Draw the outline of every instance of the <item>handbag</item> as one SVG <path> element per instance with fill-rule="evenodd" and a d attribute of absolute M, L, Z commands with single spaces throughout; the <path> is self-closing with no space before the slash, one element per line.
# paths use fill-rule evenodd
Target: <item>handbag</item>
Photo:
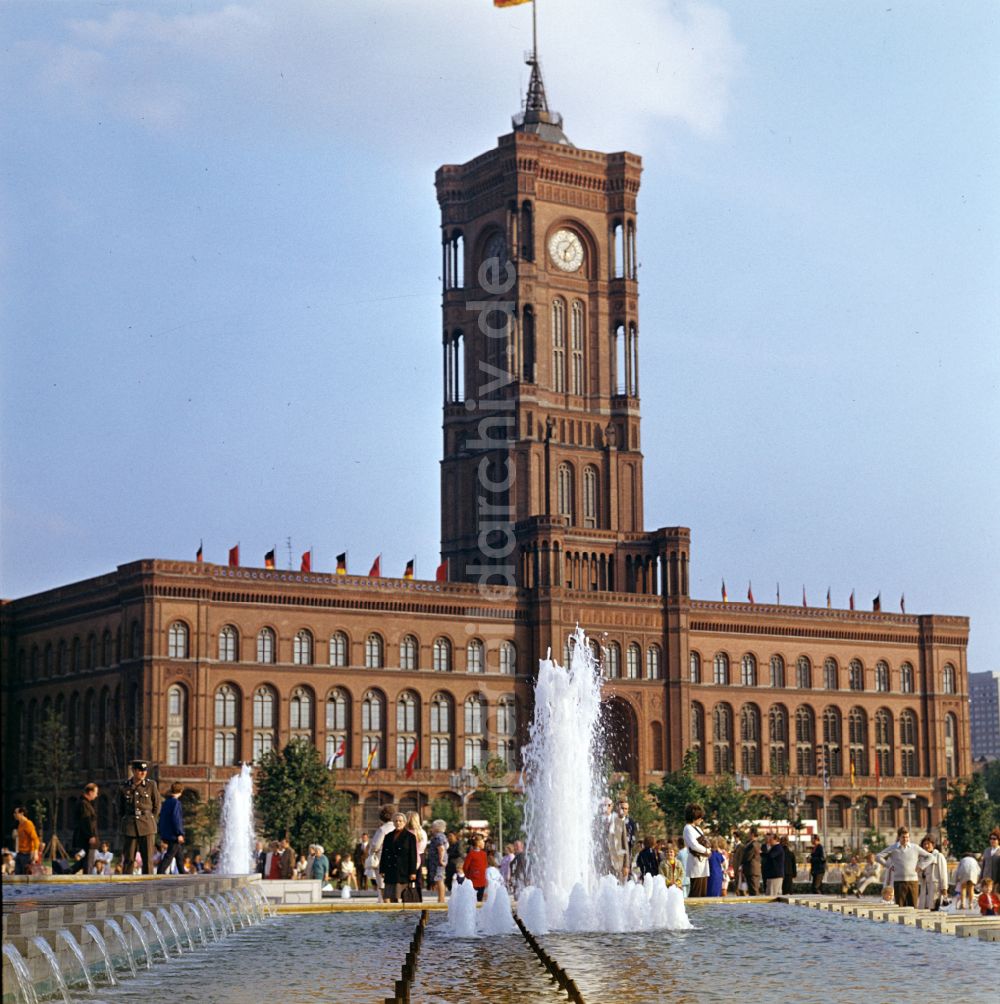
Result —
<path fill-rule="evenodd" d="M 420 889 L 416 882 L 411 882 L 404 887 L 401 894 L 401 900 L 404 904 L 409 903 L 418 903 L 422 902 L 422 894 Z"/>

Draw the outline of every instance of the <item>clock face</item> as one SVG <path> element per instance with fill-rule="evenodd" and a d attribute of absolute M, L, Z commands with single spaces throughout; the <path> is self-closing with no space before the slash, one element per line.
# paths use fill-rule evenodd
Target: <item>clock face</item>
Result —
<path fill-rule="evenodd" d="M 484 262 L 496 258 L 501 265 L 506 263 L 507 259 L 506 250 L 506 242 L 503 233 L 499 231 L 495 231 L 488 239 L 484 247 L 483 258 Z"/>
<path fill-rule="evenodd" d="M 548 248 L 551 261 L 558 268 L 566 272 L 574 272 L 580 269 L 583 262 L 583 246 L 578 235 L 567 229 L 559 229 L 550 238 Z"/>

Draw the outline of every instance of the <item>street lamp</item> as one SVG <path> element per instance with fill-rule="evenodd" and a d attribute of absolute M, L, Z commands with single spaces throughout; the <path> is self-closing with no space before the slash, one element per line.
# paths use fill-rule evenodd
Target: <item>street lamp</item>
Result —
<path fill-rule="evenodd" d="M 912 831 L 912 809 L 916 794 L 912 792 L 903 792 L 900 797 L 907 802 L 907 829 Z"/>
<path fill-rule="evenodd" d="M 478 787 L 479 780 L 474 771 L 467 767 L 463 767 L 458 771 L 452 772 L 450 776 L 451 787 L 459 792 L 462 804 L 462 818 L 463 824 L 467 824 L 467 800 Z"/>

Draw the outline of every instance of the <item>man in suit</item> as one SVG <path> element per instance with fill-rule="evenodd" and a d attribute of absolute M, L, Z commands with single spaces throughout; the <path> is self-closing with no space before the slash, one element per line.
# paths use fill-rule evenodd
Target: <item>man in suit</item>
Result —
<path fill-rule="evenodd" d="M 776 897 L 781 895 L 784 876 L 784 850 L 774 833 L 768 833 L 766 837 L 766 845 L 762 855 L 762 875 L 766 885 L 766 895 Z"/>
<path fill-rule="evenodd" d="M 183 789 L 181 783 L 174 782 L 171 787 L 169 796 L 164 800 L 159 813 L 159 833 L 162 840 L 166 842 L 167 847 L 160 860 L 158 870 L 158 874 L 167 874 L 176 857 L 178 871 L 183 872 L 184 861 L 183 846 L 185 838 L 182 808 L 180 799 Z"/>
<path fill-rule="evenodd" d="M 355 868 L 355 873 L 357 877 L 359 890 L 366 890 L 368 881 L 365 871 L 365 862 L 368 856 L 370 839 L 368 833 L 363 833 L 360 840 L 355 846 L 352 857 Z"/>
<path fill-rule="evenodd" d="M 92 782 L 84 787 L 83 794 L 78 807 L 77 818 L 73 836 L 73 843 L 78 855 L 74 863 L 67 869 L 67 873 L 72 874 L 81 871 L 88 875 L 94 873 L 95 857 L 100 843 L 96 808 L 94 804 L 99 792 L 98 785 Z"/>
<path fill-rule="evenodd" d="M 743 872 L 747 887 L 747 894 L 751 896 L 759 895 L 761 890 L 762 874 L 761 848 L 758 839 L 758 831 L 756 826 L 751 826 L 749 830 L 748 839 L 743 849 L 741 860 Z"/>
<path fill-rule="evenodd" d="M 994 889 L 1000 888 L 1000 827 L 990 832 L 987 849 L 983 852 L 981 875 L 983 880 L 990 877 L 993 881 Z"/>
<path fill-rule="evenodd" d="M 603 836 L 606 843 L 606 856 L 608 873 L 613 874 L 620 882 L 627 878 L 629 861 L 628 850 L 628 836 L 624 818 L 619 812 L 613 811 L 611 799 L 607 799 L 604 804 L 604 814 L 601 819 L 601 824 L 604 831 Z"/>
<path fill-rule="evenodd" d="M 148 763 L 142 759 L 131 762 L 132 776 L 119 790 L 120 835 L 123 839 L 123 851 L 122 870 L 124 875 L 132 874 L 137 850 L 141 857 L 143 874 L 153 874 L 153 847 L 161 801 L 156 783 L 148 778 Z"/>
<path fill-rule="evenodd" d="M 623 869 L 620 874 L 620 878 L 624 881 L 629 878 L 638 830 L 636 822 L 629 816 L 629 803 L 627 797 L 620 796 L 618 802 L 618 814 L 625 832 L 626 846 L 626 854 Z"/>
<path fill-rule="evenodd" d="M 812 886 L 812 891 L 817 894 L 822 892 L 822 883 L 826 870 L 826 856 L 819 834 L 813 834 L 812 839 L 812 846 L 809 857 Z"/>
<path fill-rule="evenodd" d="M 295 855 L 290 845 L 289 839 L 286 837 L 280 841 L 280 858 L 281 862 L 280 869 L 282 879 L 291 879 L 293 875 L 295 864 Z"/>

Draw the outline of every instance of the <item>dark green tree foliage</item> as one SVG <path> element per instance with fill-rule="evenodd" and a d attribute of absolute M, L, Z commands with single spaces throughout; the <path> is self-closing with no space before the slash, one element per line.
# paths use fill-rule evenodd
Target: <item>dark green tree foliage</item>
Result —
<path fill-rule="evenodd" d="M 616 802 L 623 794 L 629 801 L 629 814 L 637 826 L 640 839 L 648 835 L 658 839 L 663 839 L 666 835 L 663 815 L 657 802 L 650 791 L 644 790 L 628 777 L 611 787 L 611 797 Z"/>
<path fill-rule="evenodd" d="M 266 838 L 279 839 L 287 836 L 295 850 L 302 851 L 311 843 L 321 843 L 328 853 L 348 853 L 352 846 L 349 833 L 349 797 L 336 789 L 335 772 L 328 770 L 319 752 L 314 745 L 304 740 L 294 740 L 281 751 L 271 749 L 259 762 L 255 770 L 256 787 L 255 808 Z"/>
<path fill-rule="evenodd" d="M 447 827 L 447 832 L 459 832 L 462 828 L 461 812 L 451 799 L 441 797 L 432 801 L 430 808 L 430 820 L 443 819 Z"/>
<path fill-rule="evenodd" d="M 996 803 L 992 802 L 985 791 L 982 775 L 974 775 L 967 782 L 960 781 L 950 786 L 943 826 L 947 833 L 952 853 L 956 856 L 969 853 L 978 854 L 988 845 L 988 835 L 992 828 L 1000 822 L 1000 812 Z"/>
<path fill-rule="evenodd" d="M 202 802 L 193 791 L 186 791 L 182 796 L 182 809 L 185 822 L 186 842 L 190 851 L 196 849 L 206 854 L 219 843 L 221 836 L 221 815 L 222 801 L 221 797 L 214 797 Z"/>
<path fill-rule="evenodd" d="M 688 804 L 695 802 L 705 805 L 708 789 L 696 780 L 697 755 L 694 750 L 689 750 L 685 755 L 681 768 L 665 775 L 660 785 L 650 785 L 649 791 L 660 809 L 667 832 L 671 834 L 680 834 L 685 824 L 685 809 Z"/>
<path fill-rule="evenodd" d="M 46 804 L 45 819 L 51 821 L 53 833 L 65 822 L 59 818 L 60 805 L 72 775 L 77 769 L 69 741 L 68 730 L 61 717 L 50 710 L 39 722 L 24 779 L 26 788 Z M 45 822 L 37 817 L 33 820 L 41 834 Z"/>
<path fill-rule="evenodd" d="M 524 839 L 524 795 L 510 791 L 504 791 L 502 797 L 503 827 L 503 843 L 507 844 L 516 839 Z M 498 793 L 486 787 L 482 787 L 476 791 L 480 815 L 488 821 L 490 833 L 495 841 L 499 839 L 499 825 L 500 801 Z"/>
<path fill-rule="evenodd" d="M 983 783 L 986 791 L 989 797 L 996 805 L 1000 806 L 1000 760 L 995 760 L 986 764 L 982 772 Z"/>
<path fill-rule="evenodd" d="M 706 824 L 718 834 L 728 837 L 734 828 L 748 820 L 749 816 L 748 795 L 739 787 L 733 774 L 724 774 L 717 777 L 708 788 L 705 796 Z"/>

